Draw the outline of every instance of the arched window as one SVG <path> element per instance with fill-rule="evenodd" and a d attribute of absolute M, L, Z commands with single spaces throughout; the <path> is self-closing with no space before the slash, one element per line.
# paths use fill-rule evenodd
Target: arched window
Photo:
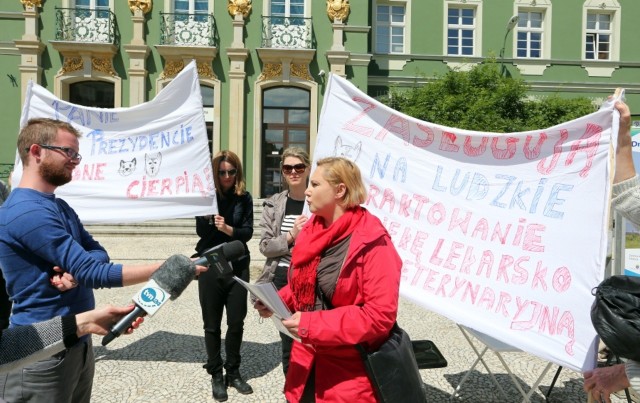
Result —
<path fill-rule="evenodd" d="M 309 151 L 310 147 L 310 91 L 294 87 L 273 87 L 263 91 L 262 130 L 262 159 L 261 197 L 267 197 L 281 191 L 284 185 L 280 170 L 280 160 L 283 150 L 291 146 L 297 146 Z"/>

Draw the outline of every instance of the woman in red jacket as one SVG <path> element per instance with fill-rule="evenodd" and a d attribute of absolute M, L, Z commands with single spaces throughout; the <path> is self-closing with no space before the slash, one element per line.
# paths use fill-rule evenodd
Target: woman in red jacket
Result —
<path fill-rule="evenodd" d="M 289 274 L 289 284 L 280 290 L 279 294 L 294 314 L 283 322 L 292 335 L 302 340 L 293 345 L 285 386 L 285 394 L 288 402 L 377 402 L 372 386 L 366 374 L 362 359 L 355 345 L 360 343 L 366 350 L 375 350 L 386 340 L 397 316 L 400 276 L 402 263 L 381 221 L 359 205 L 367 199 L 359 168 L 347 158 L 326 158 L 319 160 L 305 193 L 307 202 L 313 215 L 298 236 L 292 254 L 292 262 Z M 258 300 L 256 307 L 264 318 L 272 314 Z"/>

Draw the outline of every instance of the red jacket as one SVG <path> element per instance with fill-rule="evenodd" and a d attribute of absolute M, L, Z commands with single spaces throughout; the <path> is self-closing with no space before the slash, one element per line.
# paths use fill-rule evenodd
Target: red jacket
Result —
<path fill-rule="evenodd" d="M 376 402 L 373 390 L 365 371 L 361 357 L 354 345 L 362 343 L 366 349 L 377 349 L 387 338 L 397 316 L 399 289 L 402 262 L 386 230 L 378 218 L 367 212 L 352 234 L 346 258 L 337 280 L 336 288 L 331 303 L 334 309 L 301 313 L 299 332 L 302 343 L 294 342 L 285 384 L 285 394 L 288 401 L 294 403 L 300 400 L 311 369 L 315 363 L 316 402 Z M 293 311 L 294 297 L 288 285 L 278 291 L 289 308 Z"/>

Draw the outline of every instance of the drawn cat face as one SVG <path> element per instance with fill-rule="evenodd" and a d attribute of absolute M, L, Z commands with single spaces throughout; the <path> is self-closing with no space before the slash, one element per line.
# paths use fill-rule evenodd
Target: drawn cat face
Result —
<path fill-rule="evenodd" d="M 155 153 L 145 153 L 145 171 L 147 175 L 151 176 L 155 176 L 158 174 L 160 167 L 162 158 L 162 154 L 159 152 Z"/>
<path fill-rule="evenodd" d="M 121 176 L 128 176 L 132 174 L 135 170 L 136 168 L 136 158 L 134 158 L 130 161 L 121 160 L 118 172 Z"/>
<path fill-rule="evenodd" d="M 338 136 L 335 143 L 334 156 L 339 157 L 343 157 L 353 160 L 351 161 L 356 161 L 360 153 L 362 145 L 362 142 L 358 142 L 358 143 L 354 145 L 350 145 L 346 144 L 343 145 L 341 137 Z"/>

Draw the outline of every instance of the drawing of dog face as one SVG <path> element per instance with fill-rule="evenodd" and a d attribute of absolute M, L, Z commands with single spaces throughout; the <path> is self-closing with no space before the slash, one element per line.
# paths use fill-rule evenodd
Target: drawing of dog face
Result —
<path fill-rule="evenodd" d="M 128 176 L 132 174 L 135 170 L 136 168 L 136 158 L 134 158 L 130 161 L 121 160 L 118 172 L 121 176 Z"/>
<path fill-rule="evenodd" d="M 155 176 L 158 174 L 160 167 L 162 158 L 162 154 L 159 152 L 155 153 L 145 153 L 145 171 L 147 175 L 151 176 Z"/>
<path fill-rule="evenodd" d="M 343 145 L 341 137 L 338 136 L 335 143 L 334 156 L 339 157 L 345 157 L 352 160 L 352 161 L 356 161 L 360 153 L 362 145 L 362 142 L 358 142 L 357 144 L 353 145 L 346 145 L 348 144 Z"/>

